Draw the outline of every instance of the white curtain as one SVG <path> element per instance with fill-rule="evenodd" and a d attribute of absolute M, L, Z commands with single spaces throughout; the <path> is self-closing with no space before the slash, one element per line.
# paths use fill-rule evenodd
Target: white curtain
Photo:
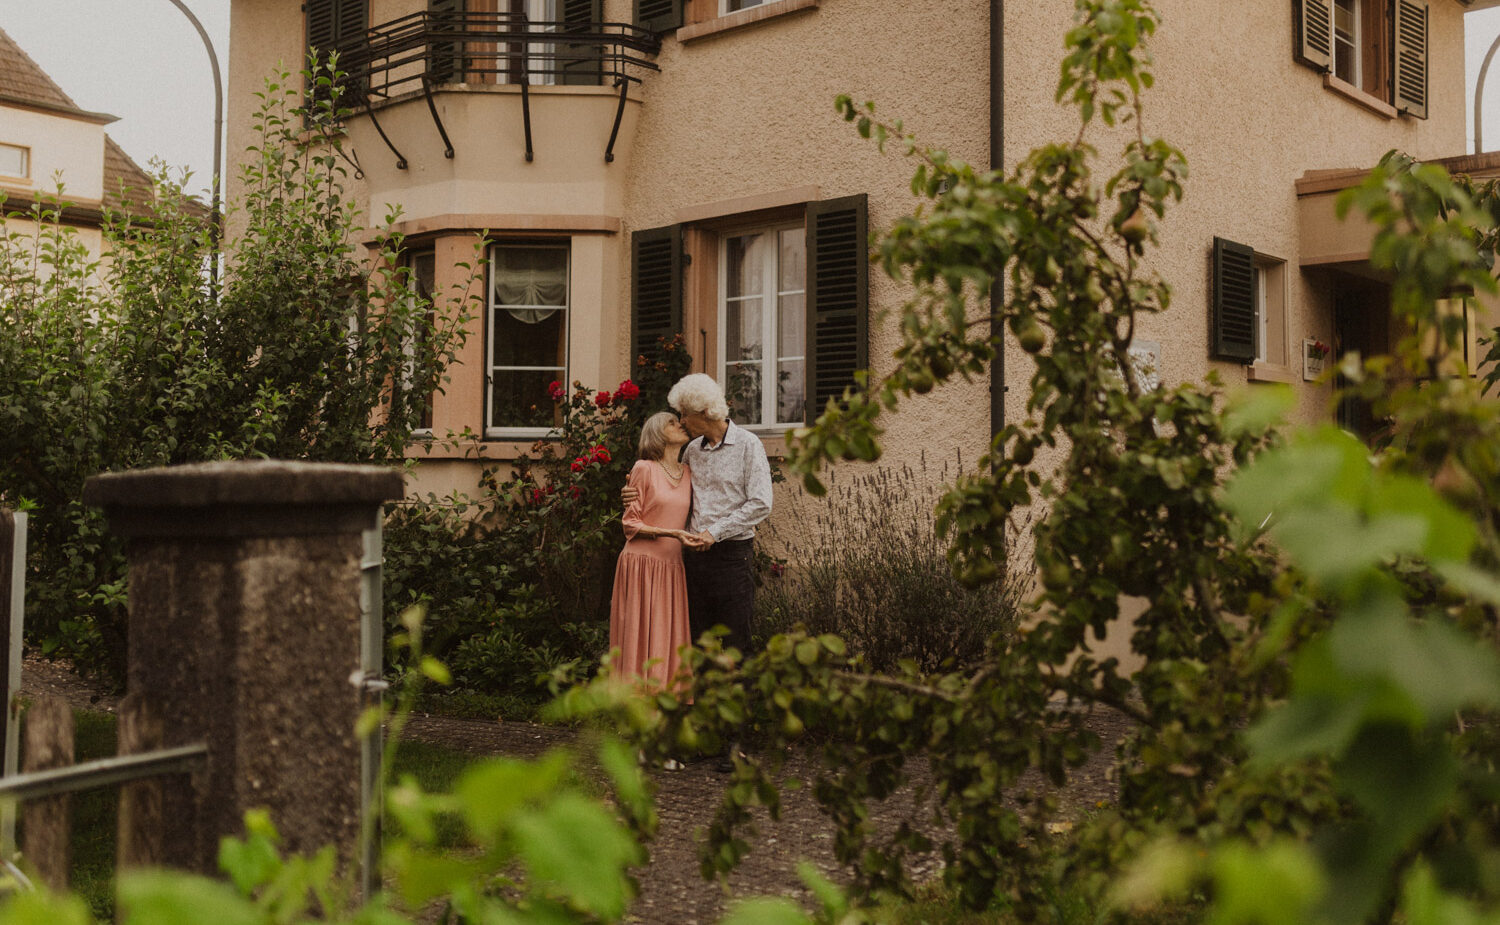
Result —
<path fill-rule="evenodd" d="M 497 261 L 493 269 L 494 302 L 498 306 L 531 306 L 548 305 L 565 306 L 567 298 L 567 266 L 565 257 L 558 251 L 514 251 L 504 255 L 506 259 Z M 511 317 L 528 324 L 539 323 L 554 314 L 556 309 L 527 307 L 523 308 L 506 308 Z"/>

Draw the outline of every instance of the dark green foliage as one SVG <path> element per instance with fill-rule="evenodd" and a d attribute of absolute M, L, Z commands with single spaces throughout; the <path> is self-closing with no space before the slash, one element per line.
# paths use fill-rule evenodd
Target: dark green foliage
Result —
<path fill-rule="evenodd" d="M 433 388 L 460 343 L 469 305 L 461 301 L 436 313 L 417 296 L 398 260 L 400 238 L 383 238 L 369 265 L 350 242 L 365 224 L 345 195 L 333 94 L 303 119 L 300 84 L 284 74 L 266 84 L 249 154 L 238 178 L 242 207 L 229 217 L 222 285 L 213 289 L 204 271 L 213 244 L 209 225 L 164 172 L 157 174 L 154 204 L 146 216 L 110 215 L 103 231 L 108 260 L 96 261 L 73 232 L 60 224 L 61 196 L 43 199 L 41 221 L 35 229 L 13 216 L 0 220 L 0 374 L 0 501 L 33 510 L 27 575 L 29 638 L 118 680 L 126 651 L 124 569 L 119 541 L 104 531 L 102 514 L 79 503 L 82 482 L 97 472 L 254 456 L 397 464 Z"/>
<path fill-rule="evenodd" d="M 929 473 L 925 461 L 917 468 L 882 468 L 839 485 L 836 474 L 826 503 L 795 492 L 769 529 L 771 540 L 785 539 L 796 560 L 763 568 L 756 600 L 756 636 L 765 639 L 800 625 L 812 634 L 836 633 L 876 672 L 895 672 L 903 659 L 910 659 L 924 672 L 967 665 L 981 660 L 990 636 L 1013 631 L 1030 583 L 1017 568 L 1005 582 L 970 589 L 957 581 L 947 560 L 945 543 L 933 530 L 932 511 L 939 494 L 933 479 L 948 480 L 948 468 Z"/>

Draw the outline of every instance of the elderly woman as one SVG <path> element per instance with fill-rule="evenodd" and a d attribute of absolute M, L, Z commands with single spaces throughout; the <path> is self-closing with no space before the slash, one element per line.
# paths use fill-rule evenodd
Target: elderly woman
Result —
<path fill-rule="evenodd" d="M 689 436 L 674 414 L 663 411 L 647 419 L 640 434 L 639 457 L 628 476 L 628 485 L 636 490 L 635 498 L 626 508 L 622 521 L 627 540 L 617 562 L 611 605 L 610 646 L 619 653 L 615 666 L 619 675 L 640 678 L 652 686 L 664 687 L 677 675 L 680 665 L 678 648 L 690 642 L 687 593 L 685 583 L 682 548 L 693 489 L 690 469 L 678 459 Z"/>
<path fill-rule="evenodd" d="M 668 400 L 692 440 L 684 451 L 684 460 L 693 470 L 694 488 L 685 564 L 693 638 L 717 624 L 729 629 L 725 644 L 745 649 L 750 643 L 749 631 L 754 604 L 753 541 L 757 525 L 771 514 L 772 482 L 768 458 L 758 436 L 734 424 L 730 419 L 722 388 L 708 375 L 694 373 L 683 378 L 669 391 Z"/>

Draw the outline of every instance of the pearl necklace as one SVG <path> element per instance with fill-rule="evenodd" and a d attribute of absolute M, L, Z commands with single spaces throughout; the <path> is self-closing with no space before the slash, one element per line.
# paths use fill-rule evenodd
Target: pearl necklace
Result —
<path fill-rule="evenodd" d="M 679 464 L 677 472 L 675 476 L 663 460 L 657 460 L 659 465 L 662 469 L 671 483 L 675 485 L 679 484 L 683 478 L 684 472 L 683 467 Z"/>

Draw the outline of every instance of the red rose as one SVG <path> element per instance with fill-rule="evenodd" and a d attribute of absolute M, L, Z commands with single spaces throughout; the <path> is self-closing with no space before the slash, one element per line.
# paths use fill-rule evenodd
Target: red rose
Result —
<path fill-rule="evenodd" d="M 550 398 L 554 401 L 562 401 L 566 396 L 566 391 L 558 380 L 554 380 L 548 386 L 547 391 Z"/>
<path fill-rule="evenodd" d="M 580 486 L 575 485 L 570 487 L 570 494 L 572 498 L 576 499 L 582 496 L 582 490 Z"/>
<path fill-rule="evenodd" d="M 620 384 L 616 393 L 616 399 L 619 401 L 632 401 L 639 397 L 640 389 L 630 379 L 626 379 Z"/>
<path fill-rule="evenodd" d="M 575 472 L 579 472 L 583 470 L 587 464 L 583 458 L 579 457 L 572 461 L 571 466 L 571 470 Z"/>
<path fill-rule="evenodd" d="M 608 463 L 611 459 L 611 455 L 605 446 L 599 445 L 592 450 L 593 459 L 601 463 Z"/>
<path fill-rule="evenodd" d="M 599 408 L 605 408 L 611 403 L 612 397 L 610 392 L 602 390 L 596 394 L 594 401 Z"/>

